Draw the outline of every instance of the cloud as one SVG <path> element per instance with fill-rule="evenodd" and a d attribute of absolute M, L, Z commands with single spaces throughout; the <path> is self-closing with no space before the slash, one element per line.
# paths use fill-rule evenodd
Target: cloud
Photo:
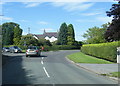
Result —
<path fill-rule="evenodd" d="M 104 17 L 97 17 L 96 19 L 101 22 L 104 23 L 111 22 L 113 18 L 111 17 L 106 17 L 108 16 Z"/>
<path fill-rule="evenodd" d="M 0 6 L 1 5 L 5 4 L 5 2 L 0 2 Z"/>
<path fill-rule="evenodd" d="M 86 10 L 92 6 L 94 5 L 94 3 L 90 3 L 76 2 L 52 2 L 52 5 L 56 7 L 64 7 L 62 8 L 68 11 L 73 11 L 78 10 L 82 11 Z"/>
<path fill-rule="evenodd" d="M 12 21 L 14 19 L 10 17 L 0 16 L 0 19 L 3 20 L 7 20 Z"/>
<path fill-rule="evenodd" d="M 18 20 L 21 22 L 28 22 L 30 21 L 26 20 L 22 19 L 24 20 Z"/>
<path fill-rule="evenodd" d="M 38 24 L 47 25 L 48 23 L 49 22 L 41 21 L 39 22 L 38 23 Z"/>
<path fill-rule="evenodd" d="M 80 15 L 87 16 L 93 16 L 98 15 L 103 13 L 101 12 L 95 12 L 91 13 L 83 13 Z"/>
<path fill-rule="evenodd" d="M 115 2 L 116 1 L 117 3 L 117 0 L 2 0 L 2 2 Z"/>
<path fill-rule="evenodd" d="M 83 19 L 80 19 L 76 20 L 76 22 L 96 22 L 93 20 Z"/>
<path fill-rule="evenodd" d="M 41 2 L 24 2 L 23 4 L 27 5 L 25 6 L 26 8 L 35 7 L 41 4 Z"/>
<path fill-rule="evenodd" d="M 22 34 L 23 35 L 27 35 L 28 33 L 23 31 Z"/>

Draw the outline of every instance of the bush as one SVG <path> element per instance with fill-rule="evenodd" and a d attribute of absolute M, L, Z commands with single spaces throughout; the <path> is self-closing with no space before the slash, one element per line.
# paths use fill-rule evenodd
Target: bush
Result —
<path fill-rule="evenodd" d="M 90 44 L 84 45 L 81 47 L 81 51 L 86 54 L 97 57 L 111 61 L 116 62 L 117 58 L 117 47 L 119 47 L 120 45 L 120 41 L 116 41 L 118 42 L 110 42 L 106 43 L 94 44 Z"/>
<path fill-rule="evenodd" d="M 80 47 L 78 46 L 65 45 L 55 45 L 53 46 L 44 46 L 44 51 L 49 51 L 53 50 L 51 51 L 60 50 L 69 50 L 76 49 L 80 49 Z"/>

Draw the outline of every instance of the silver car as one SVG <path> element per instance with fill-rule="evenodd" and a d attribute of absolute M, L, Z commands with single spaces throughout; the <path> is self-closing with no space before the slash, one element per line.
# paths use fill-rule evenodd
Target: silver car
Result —
<path fill-rule="evenodd" d="M 26 57 L 31 56 L 40 56 L 41 50 L 40 52 L 40 48 L 39 50 L 36 46 L 29 46 L 27 50 L 26 51 Z"/>
<path fill-rule="evenodd" d="M 10 51 L 9 47 L 3 47 L 3 50 L 1 51 L 5 52 L 9 52 Z"/>
<path fill-rule="evenodd" d="M 21 53 L 23 51 L 17 46 L 13 46 L 11 47 L 10 48 L 10 52 L 13 53 Z"/>

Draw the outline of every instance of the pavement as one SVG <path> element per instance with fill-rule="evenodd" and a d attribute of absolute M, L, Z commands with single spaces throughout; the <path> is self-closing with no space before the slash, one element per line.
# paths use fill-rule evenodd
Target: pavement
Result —
<path fill-rule="evenodd" d="M 120 66 L 118 66 L 118 64 L 85 64 L 85 63 L 77 63 L 77 65 L 83 68 L 88 70 L 97 73 L 97 74 L 107 74 L 112 72 L 118 72 L 118 69 L 120 69 Z M 120 70 L 119 71 L 120 71 Z"/>

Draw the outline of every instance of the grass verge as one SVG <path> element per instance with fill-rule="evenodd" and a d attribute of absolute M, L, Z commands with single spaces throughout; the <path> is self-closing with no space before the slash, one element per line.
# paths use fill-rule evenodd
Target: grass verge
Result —
<path fill-rule="evenodd" d="M 100 74 L 104 76 L 115 77 L 120 78 L 120 72 L 111 72 L 113 73 L 105 74 Z"/>
<path fill-rule="evenodd" d="M 101 59 L 95 57 L 89 56 L 81 52 L 78 52 L 67 56 L 67 58 L 75 62 L 76 63 L 90 63 L 93 64 L 91 63 L 96 64 L 110 64 L 114 62 L 111 62 Z"/>

